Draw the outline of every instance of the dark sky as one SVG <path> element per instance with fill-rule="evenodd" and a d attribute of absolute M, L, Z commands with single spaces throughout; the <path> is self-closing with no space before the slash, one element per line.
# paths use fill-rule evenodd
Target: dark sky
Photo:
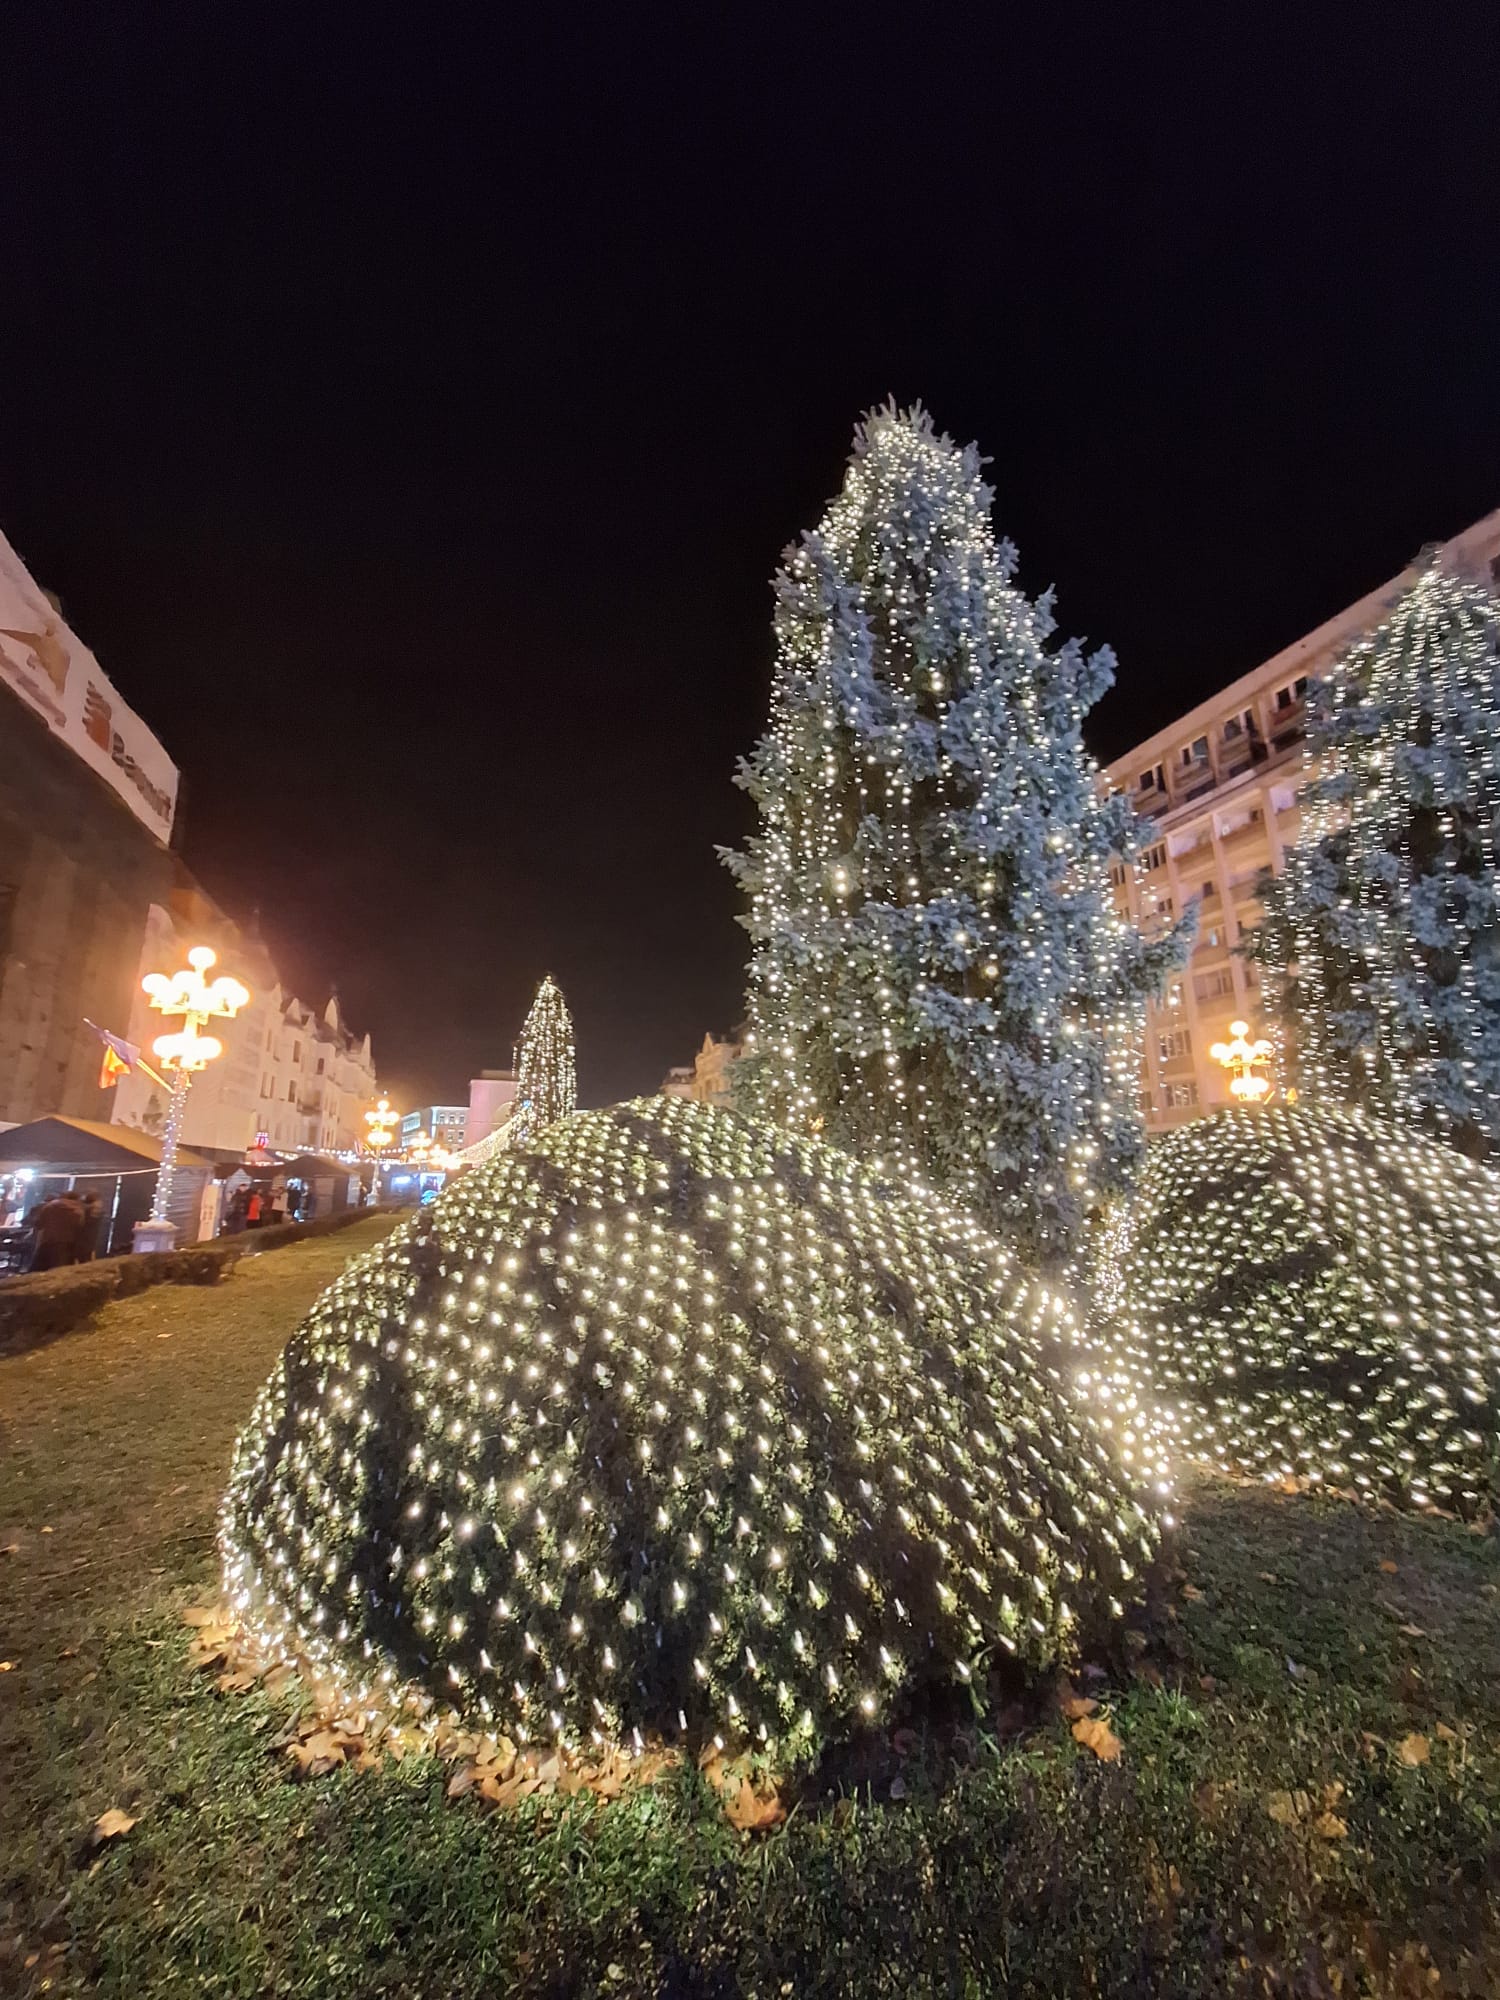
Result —
<path fill-rule="evenodd" d="M 24 0 L 7 15 L 0 103 L 0 524 L 185 772 L 185 857 L 234 914 L 256 905 L 286 973 L 310 999 L 334 982 L 404 1102 L 461 1098 L 473 1068 L 505 1061 L 536 980 L 551 969 L 575 1010 L 585 1102 L 647 1088 L 741 1010 L 743 938 L 714 848 L 747 824 L 730 772 L 761 726 L 771 663 L 768 580 L 781 549 L 835 491 L 857 414 L 892 392 L 983 447 L 1028 589 L 1057 583 L 1063 627 L 1116 645 L 1121 683 L 1093 718 L 1095 748 L 1112 755 L 1500 501 L 1500 44 L 1490 9 L 863 7 L 72 6 Z"/>

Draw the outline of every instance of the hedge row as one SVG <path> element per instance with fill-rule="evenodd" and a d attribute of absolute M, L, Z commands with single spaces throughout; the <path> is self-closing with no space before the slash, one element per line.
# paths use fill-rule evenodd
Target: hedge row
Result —
<path fill-rule="evenodd" d="M 304 1223 L 279 1224 L 167 1252 L 119 1255 L 49 1271 L 0 1279 L 0 1356 L 19 1353 L 47 1343 L 80 1327 L 104 1304 L 162 1283 L 214 1285 L 243 1257 L 340 1230 L 374 1213 L 395 1214 L 396 1207 L 383 1204 L 380 1209 L 348 1209 Z"/>

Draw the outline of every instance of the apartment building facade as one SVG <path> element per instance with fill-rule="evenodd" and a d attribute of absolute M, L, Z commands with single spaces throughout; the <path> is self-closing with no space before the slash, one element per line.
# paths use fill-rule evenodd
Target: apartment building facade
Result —
<path fill-rule="evenodd" d="M 408 1112 L 402 1118 L 399 1129 L 401 1150 L 408 1148 L 421 1134 L 437 1145 L 456 1152 L 464 1147 L 469 1116 L 469 1105 L 446 1106 L 432 1105 Z"/>
<path fill-rule="evenodd" d="M 1260 917 L 1256 888 L 1264 872 L 1279 873 L 1299 825 L 1298 794 L 1305 781 L 1305 700 L 1310 681 L 1326 673 L 1343 650 L 1379 622 L 1416 576 L 1414 565 L 1111 763 L 1103 777 L 1155 823 L 1155 837 L 1134 865 L 1113 870 L 1117 908 L 1145 927 L 1164 926 L 1196 904 L 1199 930 L 1189 962 L 1161 1000 L 1148 1009 L 1143 1061 L 1142 1102 L 1148 1130 L 1163 1130 L 1231 1102 L 1226 1074 L 1209 1053 L 1236 1018 L 1264 1027 L 1257 971 L 1235 949 Z M 1443 560 L 1491 581 L 1500 579 L 1499 509 L 1443 545 Z"/>

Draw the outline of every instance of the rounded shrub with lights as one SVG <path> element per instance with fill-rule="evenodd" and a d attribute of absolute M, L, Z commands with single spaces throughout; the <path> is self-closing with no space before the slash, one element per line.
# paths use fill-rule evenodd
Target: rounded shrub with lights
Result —
<path fill-rule="evenodd" d="M 402 1701 L 534 1739 L 580 1743 L 723 1733 L 793 1754 L 889 1711 L 904 1690 L 927 1682 L 983 1684 L 992 1663 L 1047 1666 L 1119 1616 L 1155 1546 L 1154 1459 L 1124 1410 L 1071 1394 L 1075 1330 L 1065 1301 L 1019 1269 L 972 1220 L 934 1197 L 884 1183 L 843 1154 L 708 1107 L 660 1097 L 566 1118 L 457 1184 L 437 1205 L 348 1269 L 293 1337 L 240 1442 L 222 1523 L 228 1590 L 247 1624 L 310 1655 L 352 1701 L 388 1714 Z"/>
<path fill-rule="evenodd" d="M 1187 1125 L 1153 1144 L 1138 1196 L 1117 1217 L 1103 1256 L 1100 1347 L 1161 1413 L 1171 1448 L 1243 1474 L 1304 1480 L 1469 1514 L 1493 1503 L 1500 1464 L 1500 1177 L 1440 1144 L 1354 1110 L 1321 1106 L 1230 1110 Z"/>

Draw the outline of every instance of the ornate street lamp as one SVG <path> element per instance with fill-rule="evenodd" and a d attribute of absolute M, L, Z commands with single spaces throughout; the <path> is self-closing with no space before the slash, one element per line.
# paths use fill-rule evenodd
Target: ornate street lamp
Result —
<path fill-rule="evenodd" d="M 134 1248 L 139 1251 L 158 1251 L 172 1248 L 177 1231 L 168 1214 L 188 1096 L 193 1076 L 224 1052 L 218 1038 L 200 1032 L 211 1018 L 232 1018 L 250 1000 L 249 990 L 238 980 L 222 975 L 208 983 L 204 975 L 216 962 L 216 952 L 204 945 L 188 951 L 189 969 L 170 975 L 152 972 L 141 981 L 152 1007 L 167 1017 L 181 1017 L 181 1030 L 157 1037 L 152 1049 L 173 1081 L 161 1147 L 161 1158 L 148 1219 L 134 1228 Z"/>
<path fill-rule="evenodd" d="M 367 1127 L 366 1145 L 372 1156 L 371 1206 L 379 1202 L 381 1161 L 383 1150 L 390 1145 L 400 1114 L 392 1110 L 387 1099 L 382 1098 L 374 1109 L 364 1114 Z"/>
<path fill-rule="evenodd" d="M 1209 1051 L 1211 1058 L 1230 1071 L 1229 1090 L 1236 1100 L 1249 1104 L 1260 1104 L 1270 1095 L 1273 1086 L 1268 1078 L 1257 1073 L 1260 1067 L 1271 1060 L 1273 1053 L 1272 1043 L 1264 1037 L 1250 1043 L 1248 1023 L 1239 1019 L 1230 1023 L 1231 1042 L 1216 1042 Z"/>

